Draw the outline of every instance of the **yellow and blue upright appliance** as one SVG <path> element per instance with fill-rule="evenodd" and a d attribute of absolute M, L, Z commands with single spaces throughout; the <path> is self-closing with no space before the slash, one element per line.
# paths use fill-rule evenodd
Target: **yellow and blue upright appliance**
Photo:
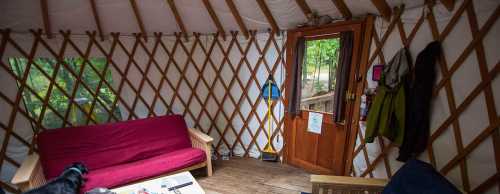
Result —
<path fill-rule="evenodd" d="M 278 155 L 271 144 L 272 144 L 271 140 L 272 132 L 272 113 L 273 115 L 272 106 L 272 101 L 274 100 L 278 100 L 281 94 L 279 89 L 272 76 L 270 74 L 267 80 L 262 89 L 261 95 L 263 99 L 267 100 L 268 111 L 267 115 L 268 117 L 267 122 L 268 120 L 268 129 L 267 131 L 268 141 L 264 149 L 261 154 L 261 160 L 266 161 L 274 162 L 278 161 Z"/>

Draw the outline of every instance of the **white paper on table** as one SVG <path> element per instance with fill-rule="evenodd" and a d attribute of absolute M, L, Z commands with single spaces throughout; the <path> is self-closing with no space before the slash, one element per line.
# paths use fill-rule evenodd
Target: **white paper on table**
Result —
<path fill-rule="evenodd" d="M 146 189 L 148 194 L 174 194 L 174 191 L 168 191 L 168 187 L 171 187 L 175 185 L 184 184 L 182 183 L 192 182 L 193 184 L 183 187 L 177 190 L 182 194 L 206 194 L 201 187 L 190 173 L 191 172 L 183 172 L 175 174 L 146 181 L 110 190 L 118 194 L 137 194 Z M 166 185 L 166 187 L 162 187 L 162 185 Z"/>
<path fill-rule="evenodd" d="M 308 125 L 307 131 L 310 132 L 318 134 L 321 134 L 321 130 L 323 118 L 323 114 L 319 113 L 311 112 L 309 112 Z"/>

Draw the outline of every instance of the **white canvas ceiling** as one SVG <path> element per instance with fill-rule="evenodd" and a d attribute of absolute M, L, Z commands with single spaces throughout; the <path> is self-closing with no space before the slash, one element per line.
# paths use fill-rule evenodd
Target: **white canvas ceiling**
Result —
<path fill-rule="evenodd" d="M 48 0 L 48 12 L 52 31 L 69 30 L 76 34 L 97 30 L 89 0 Z M 26 32 L 30 29 L 43 29 L 42 15 L 39 1 L 29 0 L 2 0 L 0 8 L 0 28 L 9 28 L 16 32 Z M 101 21 L 104 35 L 113 32 L 119 32 L 123 34 L 130 34 L 140 31 L 129 0 L 96 0 L 98 14 Z M 158 32 L 169 34 L 180 31 L 166 0 L 142 0 L 136 2 L 147 33 Z M 217 30 L 201 0 L 176 0 L 175 3 L 188 32 L 213 33 Z M 304 15 L 295 0 L 265 0 L 280 29 L 289 29 L 306 20 Z M 262 31 L 271 27 L 255 0 L 233 0 L 248 29 Z M 226 0 L 209 0 L 213 7 L 225 31 L 239 31 L 238 26 L 225 1 Z M 321 15 L 328 15 L 334 18 L 341 18 L 341 14 L 330 0 L 305 0 L 310 8 Z M 377 10 L 370 0 L 349 0 L 345 2 L 354 16 L 360 16 L 369 13 L 378 14 Z M 423 0 L 387 0 L 388 4 L 392 7 L 405 3 L 408 8 L 423 4 Z"/>

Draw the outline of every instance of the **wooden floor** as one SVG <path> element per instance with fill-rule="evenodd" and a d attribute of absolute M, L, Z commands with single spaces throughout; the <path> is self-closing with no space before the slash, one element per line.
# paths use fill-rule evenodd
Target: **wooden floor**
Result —
<path fill-rule="evenodd" d="M 197 180 L 206 192 L 208 194 L 229 194 L 260 193 L 265 193 L 288 194 L 299 193 L 302 191 L 311 192 L 311 185 L 309 181 L 309 174 L 303 170 L 287 165 L 276 163 L 263 162 L 259 160 L 250 158 L 241 158 L 235 157 L 228 160 L 220 160 L 214 161 L 214 173 L 212 177 L 200 176 L 195 175 Z"/>

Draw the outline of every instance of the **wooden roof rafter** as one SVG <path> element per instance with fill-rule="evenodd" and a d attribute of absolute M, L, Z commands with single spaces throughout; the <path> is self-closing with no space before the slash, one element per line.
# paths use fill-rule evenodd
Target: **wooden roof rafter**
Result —
<path fill-rule="evenodd" d="M 344 18 L 348 19 L 352 18 L 352 14 L 351 12 L 344 1 L 345 0 L 332 0 L 333 3 L 340 12 Z"/>
<path fill-rule="evenodd" d="M 186 40 L 187 42 L 188 38 L 188 34 L 185 26 L 175 4 L 174 0 L 166 0 L 173 14 L 180 29 Z"/>
<path fill-rule="evenodd" d="M 47 0 L 40 0 L 40 4 L 42 16 L 44 26 L 44 30 L 47 35 L 47 36 L 50 40 L 53 36 L 51 29 L 51 26 L 48 11 L 48 4 Z"/>
<path fill-rule="evenodd" d="M 89 1 L 91 5 L 92 13 L 94 17 L 95 23 L 96 21 L 96 25 L 99 37 L 100 37 L 101 41 L 104 41 L 104 36 L 100 20 L 99 15 L 97 10 L 96 1 L 94 0 L 89 0 Z"/>
<path fill-rule="evenodd" d="M 246 39 L 249 39 L 249 34 L 248 30 L 246 26 L 233 1 L 234 0 L 225 0 L 229 8 L 237 23 L 240 29 L 240 30 L 244 35 Z"/>
<path fill-rule="evenodd" d="M 385 0 L 371 0 L 373 5 L 376 7 L 380 14 L 386 21 L 390 21 L 391 15 L 392 15 L 392 11 L 390 7 Z"/>
<path fill-rule="evenodd" d="M 300 8 L 302 12 L 306 17 L 307 18 L 309 18 L 309 16 L 312 12 L 312 11 L 305 0 L 295 0 L 297 4 Z"/>
<path fill-rule="evenodd" d="M 215 25 L 216 26 L 220 36 L 222 36 L 223 39 L 226 40 L 226 37 L 224 29 L 213 8 L 209 1 L 210 0 L 202 0 L 204 5 L 213 21 Z"/>
<path fill-rule="evenodd" d="M 267 19 L 271 26 L 272 31 L 276 33 L 278 35 L 280 34 L 280 30 L 278 25 L 277 25 L 276 21 L 273 16 L 270 10 L 264 1 L 265 0 L 256 0 L 261 10 Z"/>
<path fill-rule="evenodd" d="M 134 0 L 129 0 L 130 3 L 132 8 L 137 21 L 139 27 L 142 35 L 143 35 L 145 41 L 147 41 L 147 34 L 145 30 L 144 24 L 142 20 L 142 18 L 139 12 L 136 1 Z"/>

